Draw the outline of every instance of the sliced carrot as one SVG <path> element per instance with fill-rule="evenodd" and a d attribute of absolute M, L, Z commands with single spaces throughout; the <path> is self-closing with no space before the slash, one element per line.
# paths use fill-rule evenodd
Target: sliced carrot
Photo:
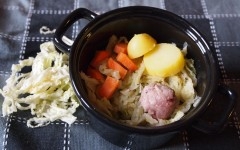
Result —
<path fill-rule="evenodd" d="M 128 71 L 117 62 L 115 61 L 111 58 L 109 58 L 107 62 L 107 64 L 108 68 L 119 71 L 119 73 L 121 77 L 122 80 L 125 76 L 126 76 L 127 72 Z"/>
<path fill-rule="evenodd" d="M 117 55 L 116 60 L 119 62 L 128 69 L 128 70 L 133 71 L 137 70 L 138 67 L 137 66 L 127 55 L 127 54 L 121 52 Z"/>
<path fill-rule="evenodd" d="M 100 81 L 104 81 L 104 75 L 99 72 L 100 71 L 96 69 L 89 66 L 86 72 L 86 74 L 93 78 L 94 78 Z"/>
<path fill-rule="evenodd" d="M 110 99 L 114 93 L 117 89 L 119 85 L 119 80 L 116 79 L 112 77 L 108 76 L 107 77 L 103 84 L 98 88 L 97 89 L 97 95 L 103 98 L 104 97 L 108 99 Z"/>
<path fill-rule="evenodd" d="M 118 54 L 119 53 L 121 52 L 127 54 L 127 43 L 117 43 L 114 48 L 114 52 Z"/>
<path fill-rule="evenodd" d="M 110 52 L 105 50 L 100 50 L 102 51 L 97 51 L 95 55 L 90 64 L 92 66 L 96 68 L 105 60 L 109 57 L 110 57 Z"/>

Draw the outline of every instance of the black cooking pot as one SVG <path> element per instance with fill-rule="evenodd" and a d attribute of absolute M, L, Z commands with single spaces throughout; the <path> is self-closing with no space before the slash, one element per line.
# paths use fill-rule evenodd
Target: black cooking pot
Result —
<path fill-rule="evenodd" d="M 231 114 L 236 100 L 236 96 L 227 86 L 218 85 L 218 75 L 214 58 L 208 43 L 197 29 L 180 17 L 170 12 L 156 8 L 141 6 L 131 6 L 110 11 L 101 15 L 98 15 L 84 8 L 80 8 L 72 12 L 62 23 L 56 31 L 54 39 L 54 43 L 58 49 L 70 55 L 70 60 L 69 65 L 71 81 L 76 94 L 89 116 L 89 120 L 92 127 L 105 139 L 117 145 L 133 149 L 148 149 L 155 148 L 163 144 L 167 141 L 176 133 L 190 126 L 192 126 L 206 133 L 211 133 L 220 131 Z M 158 43 L 176 43 L 180 48 L 186 41 L 188 44 L 188 52 L 187 57 L 194 59 L 198 83 L 196 87 L 197 94 L 202 98 L 197 107 L 193 108 L 180 120 L 167 125 L 155 127 L 144 127 L 123 125 L 113 119 L 107 118 L 93 107 L 89 101 L 84 83 L 79 76 L 79 72 L 86 69 L 96 50 L 104 49 L 110 37 L 114 34 L 118 36 L 124 36 L 130 39 L 133 35 L 140 33 L 147 33 L 156 39 Z M 209 125 L 207 121 L 202 121 L 199 116 L 207 109 L 213 98 L 219 92 L 226 95 L 226 102 L 224 110 L 219 120 Z M 87 19 L 89 22 L 78 35 L 72 46 L 67 45 L 62 39 L 63 36 L 73 23 L 80 19 Z"/>

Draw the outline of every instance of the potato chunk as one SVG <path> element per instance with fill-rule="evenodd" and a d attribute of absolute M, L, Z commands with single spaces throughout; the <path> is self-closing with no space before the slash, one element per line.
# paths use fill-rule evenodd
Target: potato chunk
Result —
<path fill-rule="evenodd" d="M 155 47 L 156 43 L 157 43 L 155 39 L 149 35 L 145 33 L 140 33 L 142 34 L 135 34 L 129 42 L 128 45 L 127 49 L 128 53 L 128 56 L 132 59 L 137 58 L 142 56 L 153 49 Z"/>
<path fill-rule="evenodd" d="M 146 54 L 145 54 L 143 58 L 148 74 L 162 77 L 166 77 L 174 75 L 181 71 L 184 67 L 185 63 L 184 57 L 180 49 L 173 44 L 163 43 L 156 45 L 154 49 Z"/>

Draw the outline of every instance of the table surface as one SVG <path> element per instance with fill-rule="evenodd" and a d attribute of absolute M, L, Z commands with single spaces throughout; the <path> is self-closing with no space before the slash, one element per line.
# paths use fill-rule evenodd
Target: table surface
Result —
<path fill-rule="evenodd" d="M 152 6 L 170 11 L 184 18 L 198 28 L 204 35 L 209 42 L 216 58 L 220 74 L 220 82 L 226 84 L 240 95 L 240 67 L 238 63 L 240 59 L 240 0 L 172 0 L 141 0 L 137 1 L 123 0 L 61 0 L 57 1 L 51 0 L 0 0 L 0 89 L 6 84 L 5 82 L 11 73 L 11 65 L 18 63 L 18 61 L 35 55 L 40 50 L 39 45 L 44 42 L 53 40 L 53 34 L 44 35 L 39 33 L 39 29 L 43 26 L 47 26 L 51 29 L 55 29 L 67 15 L 75 9 L 81 7 L 87 8 L 98 14 L 101 14 L 114 9 L 127 6 L 138 5 Z M 61 149 L 66 150 L 70 149 L 74 150 L 85 149 L 112 149 L 117 150 L 126 148 L 121 148 L 111 144 L 103 139 L 93 131 L 88 122 L 81 107 L 77 113 L 77 121 L 70 126 L 64 122 L 58 121 L 52 123 L 45 127 L 32 129 L 26 127 L 26 121 L 29 116 L 24 112 L 19 112 L 9 116 L 0 118 L 0 148 L 8 150 L 25 149 Z M 158 149 L 188 149 L 192 150 L 199 149 L 224 149 L 229 150 L 240 149 L 240 106 L 237 102 L 235 109 L 224 130 L 220 133 L 216 135 L 208 135 L 198 131 L 190 127 L 181 131 L 172 139 L 167 143 Z M 81 21 L 74 24 L 71 28 L 67 36 L 72 39 L 74 39 L 87 22 Z M 0 96 L 0 106 L 4 99 Z"/>

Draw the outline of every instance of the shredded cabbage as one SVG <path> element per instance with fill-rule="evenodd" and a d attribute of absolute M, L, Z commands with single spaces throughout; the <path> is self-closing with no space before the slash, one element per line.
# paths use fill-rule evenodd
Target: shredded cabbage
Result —
<path fill-rule="evenodd" d="M 71 125 L 76 119 L 76 118 L 73 114 L 80 105 L 70 83 L 68 64 L 68 60 L 69 58 L 66 54 L 58 53 L 55 48 L 53 42 L 46 42 L 40 45 L 40 51 L 35 58 L 31 57 L 27 59 L 19 61 L 19 64 L 12 65 L 12 73 L 6 83 L 2 90 L 0 88 L 0 94 L 3 94 L 4 100 L 2 106 L 2 112 L 4 117 L 20 110 L 30 110 L 33 117 L 27 120 L 27 126 L 32 128 L 37 127 L 41 127 L 47 125 L 52 122 L 59 119 Z M 26 68 L 32 69 L 30 72 L 26 72 L 22 71 Z"/>

